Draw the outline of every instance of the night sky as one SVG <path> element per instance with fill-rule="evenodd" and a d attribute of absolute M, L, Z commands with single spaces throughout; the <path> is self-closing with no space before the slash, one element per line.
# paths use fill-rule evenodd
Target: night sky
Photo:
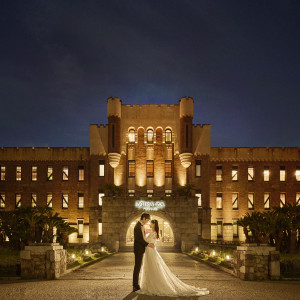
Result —
<path fill-rule="evenodd" d="M 194 124 L 212 124 L 212 146 L 237 147 L 255 146 L 260 147 L 300 147 L 300 1 L 229 0 L 181 0 L 93 1 L 57 0 L 7 0 L 0 3 L 0 147 L 89 146 L 89 124 L 107 124 L 106 101 L 110 96 L 122 98 L 122 104 L 176 104 L 182 96 L 194 97 Z"/>

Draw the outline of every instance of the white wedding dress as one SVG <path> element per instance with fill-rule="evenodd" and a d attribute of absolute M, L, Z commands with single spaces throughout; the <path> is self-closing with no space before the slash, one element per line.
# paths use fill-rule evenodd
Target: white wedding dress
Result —
<path fill-rule="evenodd" d="M 160 255 L 157 251 L 156 248 L 146 247 L 141 270 L 140 287 L 142 288 L 135 293 L 150 295 L 175 297 L 182 296 L 200 296 L 209 294 L 209 291 L 205 288 L 198 288 L 184 283 L 172 273 Z M 156 232 L 151 232 L 146 239 L 147 242 L 155 244 L 156 242 L 155 236 Z"/>

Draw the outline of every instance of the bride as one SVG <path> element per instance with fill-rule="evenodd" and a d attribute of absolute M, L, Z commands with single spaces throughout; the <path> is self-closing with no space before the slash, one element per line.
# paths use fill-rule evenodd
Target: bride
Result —
<path fill-rule="evenodd" d="M 197 296 L 206 295 L 210 292 L 205 288 L 197 288 L 184 283 L 173 274 L 167 266 L 162 258 L 155 248 L 146 247 L 142 266 L 140 290 L 136 291 L 136 293 L 150 295 L 175 297 L 182 296 Z M 151 220 L 150 226 L 152 230 L 148 237 L 146 239 L 144 235 L 144 230 L 142 229 L 144 240 L 145 238 L 146 242 L 155 244 L 157 239 L 159 239 L 159 228 L 157 220 Z"/>

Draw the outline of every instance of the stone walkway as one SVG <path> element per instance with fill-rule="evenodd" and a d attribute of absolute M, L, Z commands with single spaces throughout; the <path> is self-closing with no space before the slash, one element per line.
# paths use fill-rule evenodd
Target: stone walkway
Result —
<path fill-rule="evenodd" d="M 75 300 L 80 299 L 119 300 L 150 300 L 177 299 L 175 298 L 139 296 L 131 292 L 132 288 L 132 273 L 134 257 L 132 253 L 118 253 L 93 265 L 80 269 L 63 276 L 58 280 L 6 282 L 0 282 L 1 299 L 34 299 L 38 300 L 47 299 L 70 299 Z M 300 281 L 274 281 L 259 282 L 241 281 L 229 274 L 215 269 L 200 262 L 195 261 L 183 254 L 177 253 L 161 253 L 161 255 L 169 267 L 180 279 L 189 284 L 200 287 L 205 287 L 209 289 L 210 294 L 199 298 L 200 299 L 220 299 L 224 300 L 235 299 L 262 299 L 267 300 L 282 299 L 286 300 L 299 299 L 300 291 Z M 196 297 L 190 299 L 199 299 Z"/>

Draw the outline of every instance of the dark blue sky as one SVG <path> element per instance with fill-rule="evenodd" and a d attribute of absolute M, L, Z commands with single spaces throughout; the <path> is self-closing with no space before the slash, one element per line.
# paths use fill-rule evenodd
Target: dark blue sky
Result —
<path fill-rule="evenodd" d="M 161 103 L 177 103 L 182 96 L 194 97 L 194 123 L 212 124 L 212 146 L 300 146 L 300 1 L 222 0 L 183 0 L 91 1 L 59 0 L 15 1 L 1 1 L 0 8 L 0 146 L 89 146 L 89 124 L 107 123 L 106 114 L 106 99 L 111 96 L 120 97 L 124 103 L 132 104 Z"/>

